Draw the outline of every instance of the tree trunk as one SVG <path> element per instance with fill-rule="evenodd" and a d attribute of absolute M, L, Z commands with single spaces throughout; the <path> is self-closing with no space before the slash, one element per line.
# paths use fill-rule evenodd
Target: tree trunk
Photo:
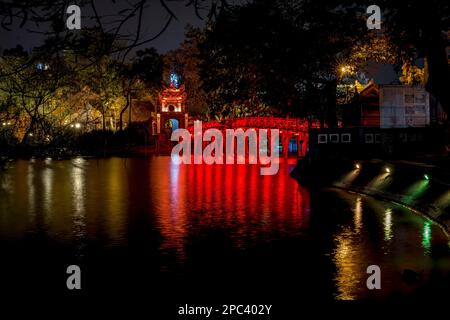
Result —
<path fill-rule="evenodd" d="M 102 110 L 102 130 L 105 131 L 106 131 L 106 124 L 105 113 L 105 109 L 103 105 Z"/>
<path fill-rule="evenodd" d="M 131 115 L 132 109 L 132 98 L 130 93 L 129 103 L 129 107 L 128 110 L 129 114 L 128 123 L 128 127 L 131 124 L 132 120 L 132 113 Z"/>
<path fill-rule="evenodd" d="M 126 104 L 122 110 L 121 109 L 119 120 L 120 131 L 124 130 L 123 129 L 123 115 L 128 108 L 130 104 L 130 92 L 128 92 L 126 96 Z M 131 113 L 130 111 L 129 122 L 131 119 Z"/>
<path fill-rule="evenodd" d="M 439 30 L 434 30 L 433 35 L 430 34 L 428 38 L 427 50 L 425 54 L 426 56 L 428 68 L 428 77 L 426 85 L 426 89 L 438 100 L 446 113 L 450 116 L 450 92 L 449 88 L 450 80 L 450 75 L 446 51 L 445 43 L 442 38 Z"/>

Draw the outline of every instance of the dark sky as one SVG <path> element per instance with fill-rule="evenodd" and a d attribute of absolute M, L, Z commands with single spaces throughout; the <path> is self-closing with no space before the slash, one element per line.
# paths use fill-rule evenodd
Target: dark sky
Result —
<path fill-rule="evenodd" d="M 204 20 L 199 19 L 196 15 L 193 6 L 186 7 L 186 3 L 191 2 L 188 0 L 165 0 L 166 3 L 175 14 L 178 19 L 172 21 L 167 30 L 159 37 L 153 41 L 142 46 L 136 49 L 148 47 L 155 47 L 160 53 L 164 53 L 169 50 L 176 49 L 184 39 L 185 29 L 188 24 L 198 27 L 204 26 Z M 42 43 L 43 36 L 29 31 L 31 29 L 39 31 L 44 31 L 48 26 L 42 26 L 38 28 L 29 21 L 21 30 L 17 25 L 12 31 L 8 32 L 0 28 L 0 51 L 4 49 L 14 47 L 19 43 L 28 50 Z M 142 39 L 147 39 L 152 37 L 159 32 L 167 20 L 168 16 L 167 12 L 161 4 L 159 0 L 148 0 L 149 3 L 144 12 L 143 34 Z M 106 17 L 115 15 L 128 6 L 126 0 L 95 0 L 95 4 L 100 15 L 105 16 L 104 20 L 106 27 L 111 20 Z M 390 83 L 398 77 L 391 66 L 376 64 L 372 64 L 366 71 L 366 75 L 370 78 L 374 78 L 377 83 L 382 84 Z M 82 27 L 92 25 L 93 21 L 93 14 L 91 8 L 82 8 Z M 134 34 L 136 27 L 136 23 L 137 19 L 132 19 L 123 29 L 124 33 L 129 34 Z M 237 4 L 241 4 L 250 0 L 237 0 L 229 2 Z M 206 17 L 207 11 L 203 11 L 202 15 Z M 206 0 L 207 4 L 214 0 Z"/>
<path fill-rule="evenodd" d="M 158 39 L 142 47 L 155 47 L 161 53 L 177 48 L 184 39 L 185 28 L 188 24 L 200 27 L 204 25 L 204 20 L 199 19 L 196 15 L 193 6 L 186 7 L 187 0 L 166 0 L 167 4 L 176 15 L 177 19 L 172 21 L 168 28 Z M 0 49 L 10 48 L 20 44 L 27 49 L 29 49 L 42 43 L 43 36 L 30 31 L 30 30 L 43 31 L 49 27 L 44 25 L 38 28 L 33 23 L 29 22 L 21 29 L 17 25 L 10 31 L 6 31 L 0 28 Z M 168 13 L 161 5 L 159 0 L 148 0 L 149 3 L 145 10 L 144 15 L 143 31 L 145 35 L 142 39 L 150 38 L 159 32 L 166 22 L 168 17 Z M 95 4 L 100 15 L 109 16 L 117 13 L 127 6 L 126 1 L 122 0 L 117 0 L 115 5 L 111 0 L 96 0 Z M 90 17 L 92 14 L 91 8 L 82 8 L 82 27 L 91 25 L 92 21 Z M 137 19 L 133 19 L 123 29 L 125 33 L 133 34 L 136 31 L 135 26 Z M 104 20 L 108 23 L 108 17 Z"/>

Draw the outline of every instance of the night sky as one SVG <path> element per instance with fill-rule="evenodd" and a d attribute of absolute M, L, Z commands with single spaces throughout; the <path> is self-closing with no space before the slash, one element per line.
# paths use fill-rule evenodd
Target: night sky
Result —
<path fill-rule="evenodd" d="M 187 0 L 166 0 L 166 3 L 175 14 L 177 19 L 172 21 L 167 29 L 163 34 L 153 41 L 135 49 L 137 50 L 149 47 L 154 47 L 161 53 L 165 53 L 170 50 L 177 48 L 185 38 L 186 25 L 192 25 L 196 27 L 204 27 L 205 21 L 196 16 L 193 6 L 186 7 Z M 49 27 L 42 24 L 38 29 L 32 22 L 28 22 L 23 28 L 18 28 L 19 20 L 11 32 L 0 29 L 0 52 L 4 49 L 10 48 L 20 44 L 28 50 L 41 44 L 44 37 L 43 35 L 37 34 L 33 31 L 43 32 Z M 142 39 L 147 39 L 152 37 L 160 31 L 166 22 L 169 16 L 166 10 L 161 4 L 159 0 L 149 0 L 144 13 L 143 34 Z M 366 77 L 374 79 L 377 84 L 391 84 L 398 76 L 392 66 L 373 63 L 365 70 Z M 100 15 L 107 17 L 115 15 L 123 9 L 128 8 L 126 1 L 96 0 L 95 4 Z M 93 22 L 93 13 L 90 7 L 88 8 L 82 8 L 82 27 L 91 26 Z M 130 21 L 123 30 L 125 34 L 135 34 L 137 18 Z M 242 4 L 249 0 L 236 0 L 229 3 Z M 112 22 L 108 18 L 104 18 L 105 26 Z M 202 17 L 206 17 L 207 10 L 201 12 Z M 76 0 L 72 3 L 76 4 Z M 117 25 L 113 23 L 111 26 Z"/>
<path fill-rule="evenodd" d="M 142 46 L 144 47 L 155 47 L 160 53 L 164 53 L 169 50 L 176 49 L 184 39 L 185 28 L 189 24 L 198 27 L 204 26 L 205 21 L 197 17 L 192 6 L 186 7 L 187 0 L 177 0 L 173 1 L 165 1 L 171 10 L 176 14 L 177 20 L 173 20 L 168 28 L 162 35 L 152 42 Z M 33 31 L 43 32 L 49 27 L 44 25 L 37 27 L 32 22 L 28 22 L 23 28 L 19 28 L 18 23 L 13 27 L 11 32 L 0 28 L 0 49 L 5 49 L 13 47 L 19 44 L 28 49 L 41 44 L 43 39 L 43 35 L 37 34 Z M 142 39 L 150 38 L 159 32 L 164 25 L 168 18 L 168 13 L 161 5 L 159 1 L 154 0 L 150 0 L 144 14 L 143 31 L 145 35 Z M 95 4 L 100 15 L 109 15 L 116 14 L 126 6 L 124 1 L 117 1 L 114 5 L 112 0 L 96 0 Z M 82 26 L 88 26 L 92 23 L 91 17 L 92 13 L 90 8 L 82 8 Z M 135 29 L 135 25 L 137 18 L 133 21 L 130 21 L 124 30 L 127 33 L 133 33 Z"/>

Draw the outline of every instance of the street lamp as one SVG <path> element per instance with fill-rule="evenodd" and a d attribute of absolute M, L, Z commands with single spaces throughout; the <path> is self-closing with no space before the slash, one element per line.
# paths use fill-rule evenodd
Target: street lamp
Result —
<path fill-rule="evenodd" d="M 341 75 L 343 76 L 347 74 L 351 74 L 353 71 L 353 67 L 349 65 L 342 65 L 340 69 Z"/>

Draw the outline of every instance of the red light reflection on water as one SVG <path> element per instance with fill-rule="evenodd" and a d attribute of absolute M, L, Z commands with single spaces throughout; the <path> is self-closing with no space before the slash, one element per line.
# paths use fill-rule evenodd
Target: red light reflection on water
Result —
<path fill-rule="evenodd" d="M 302 229 L 308 228 L 310 201 L 309 192 L 298 184 L 294 179 L 289 176 L 289 169 L 293 168 L 287 163 L 282 163 L 278 174 L 271 176 L 261 176 L 258 165 L 176 165 L 169 162 L 165 173 L 169 172 L 170 176 L 163 178 L 161 174 L 161 168 L 156 172 L 151 170 L 151 182 L 160 184 L 159 190 L 169 190 L 164 194 L 168 197 L 161 201 L 157 208 L 156 217 L 163 240 L 161 249 L 175 250 L 181 259 L 184 255 L 185 239 L 189 234 L 215 230 L 225 230 L 234 244 L 238 247 L 267 238 L 272 238 L 280 233 L 295 233 Z"/>

